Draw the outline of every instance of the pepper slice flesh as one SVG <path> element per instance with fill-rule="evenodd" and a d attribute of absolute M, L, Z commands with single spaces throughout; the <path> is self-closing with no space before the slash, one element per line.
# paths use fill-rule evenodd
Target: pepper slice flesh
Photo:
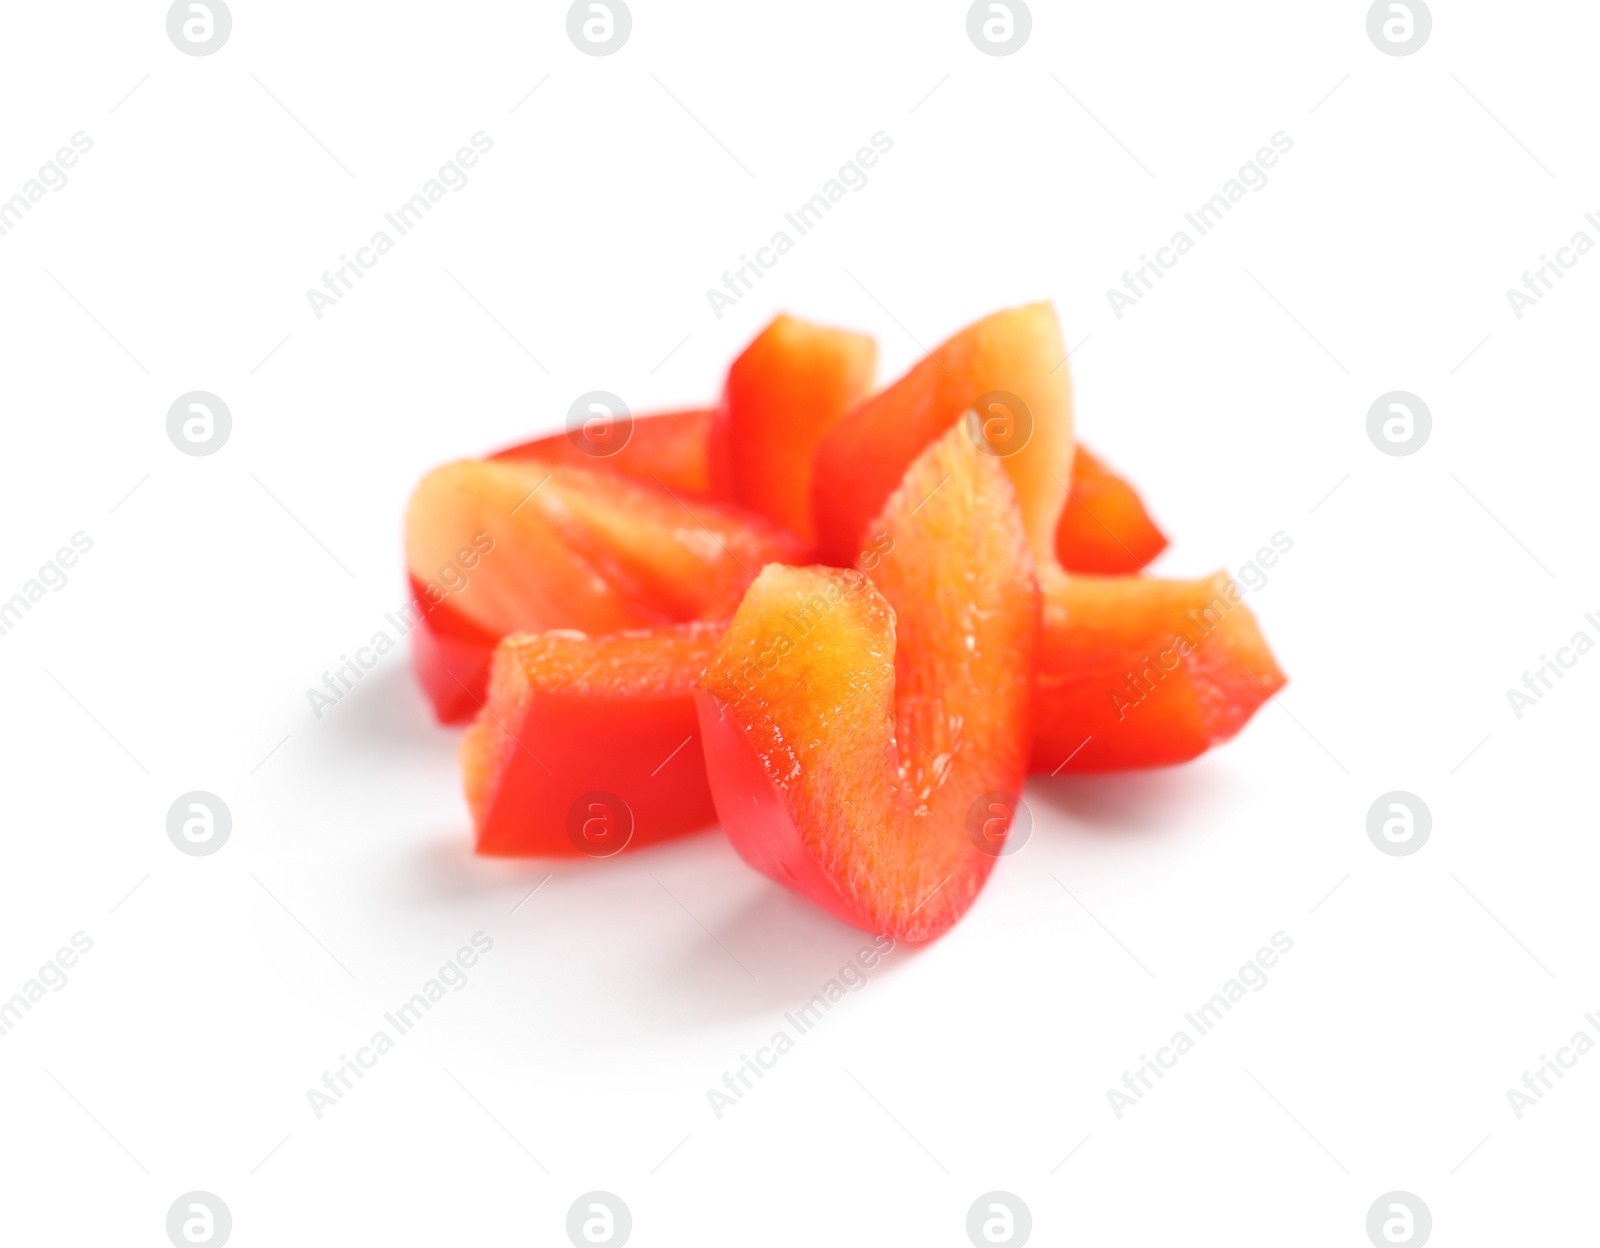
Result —
<path fill-rule="evenodd" d="M 1055 549 L 1060 564 L 1070 574 L 1125 575 L 1139 572 L 1167 547 L 1168 541 L 1149 514 L 1135 488 L 1080 442 L 1076 447 L 1068 499 L 1056 528 Z"/>
<path fill-rule="evenodd" d="M 756 337 L 729 369 L 711 433 L 715 491 L 811 542 L 815 532 L 812 515 L 813 462 L 819 441 L 870 391 L 876 368 L 876 342 L 870 336 L 819 326 L 788 316 L 779 316 Z"/>
<path fill-rule="evenodd" d="M 1037 772 L 1096 772 L 1181 763 L 1232 737 L 1286 681 L 1237 586 L 1225 572 L 1208 578 L 1173 580 L 1139 577 L 1046 577 L 1044 584 L 1044 626 L 1039 653 L 1034 719 L 1033 770 Z"/>
<path fill-rule="evenodd" d="M 929 354 L 892 385 L 865 400 L 836 425 L 817 447 L 813 490 L 818 556 L 826 562 L 849 566 L 866 543 L 866 528 L 898 486 L 912 462 L 977 404 L 980 408 L 970 426 L 1007 470 L 1016 489 L 1036 563 L 1041 567 L 1054 563 L 1056 530 L 1067 495 L 1073 455 L 1071 390 L 1059 323 L 1052 305 L 1039 303 L 997 312 L 963 329 Z"/>
<path fill-rule="evenodd" d="M 1039 589 L 1015 491 L 996 459 L 979 453 L 963 428 L 953 428 L 918 457 L 872 527 L 884 537 L 862 558 L 862 570 L 768 566 L 752 584 L 708 666 L 696 696 L 711 786 L 720 819 L 735 848 L 754 866 L 852 924 L 909 941 L 928 941 L 948 929 L 972 904 L 1001 849 L 1027 767 L 1033 663 L 1039 624 Z"/>
<path fill-rule="evenodd" d="M 500 638 L 515 632 L 570 628 L 594 634 L 730 616 L 756 572 L 768 561 L 797 559 L 804 549 L 799 539 L 728 503 L 691 498 L 602 469 L 541 460 L 464 461 L 437 469 L 418 486 L 407 513 L 407 560 L 424 612 L 414 633 L 414 663 L 441 719 L 453 723 L 474 713 L 483 700 L 492 650 Z"/>
<path fill-rule="evenodd" d="M 487 705 L 461 741 L 460 756 L 464 787 L 473 816 L 478 852 L 486 855 L 603 856 L 710 826 L 715 820 L 692 691 L 723 631 L 720 623 L 694 623 L 594 637 L 566 630 L 508 636 L 496 649 Z"/>

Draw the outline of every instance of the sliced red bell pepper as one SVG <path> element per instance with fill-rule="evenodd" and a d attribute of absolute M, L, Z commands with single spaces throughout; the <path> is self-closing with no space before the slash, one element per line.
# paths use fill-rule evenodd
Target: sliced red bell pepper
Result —
<path fill-rule="evenodd" d="M 599 636 L 563 631 L 510 635 L 496 648 L 487 704 L 460 744 L 463 783 L 474 820 L 478 853 L 493 855 L 604 856 L 712 825 L 715 821 L 692 692 L 724 629 L 721 624 L 699 623 Z"/>
<path fill-rule="evenodd" d="M 547 436 L 506 448 L 489 458 L 497 460 L 527 460 L 609 470 L 677 492 L 702 496 L 712 493 L 708 441 L 714 412 L 706 408 L 637 416 L 617 428 L 627 434 L 620 450 L 608 455 L 593 455 L 568 433 Z"/>
<path fill-rule="evenodd" d="M 525 442 L 496 453 L 491 459 L 533 460 L 609 470 L 686 494 L 733 499 L 804 537 L 815 534 L 811 516 L 812 467 L 817 442 L 869 388 L 876 348 L 870 337 L 816 327 L 793 318 L 778 317 L 731 367 L 720 410 L 697 409 L 633 417 L 630 437 L 621 451 L 605 458 L 589 455 L 566 432 Z M 1056 557 L 1069 572 L 1111 575 L 1138 572 L 1168 545 L 1131 484 L 1079 441 L 1072 463 L 1069 497 L 1056 530 Z M 797 403 L 789 392 L 796 379 L 813 397 Z M 773 481 L 773 489 L 739 488 L 738 482 Z M 714 455 L 711 446 L 732 441 L 740 446 Z M 826 386 L 808 379 L 817 369 L 825 373 Z M 851 400 L 839 406 L 832 396 L 853 393 Z M 768 422 L 778 422 L 780 431 L 768 432 Z"/>
<path fill-rule="evenodd" d="M 838 420 L 870 391 L 876 367 L 876 343 L 868 336 L 814 325 L 788 316 L 777 316 L 730 366 L 711 437 L 718 450 L 712 459 L 717 492 L 810 541 L 815 533 L 812 518 L 812 466 L 817 445 Z"/>
<path fill-rule="evenodd" d="M 440 723 L 461 723 L 471 720 L 483 706 L 491 657 L 500 636 L 446 605 L 447 599 L 437 585 L 429 586 L 408 575 L 411 600 L 408 608 L 413 668 Z"/>
<path fill-rule="evenodd" d="M 1056 530 L 1056 553 L 1061 566 L 1070 573 L 1110 575 L 1133 574 L 1144 568 L 1168 545 L 1166 537 L 1154 523 L 1133 486 L 1114 471 L 1080 442 L 1074 455 L 1069 496 Z"/>
<path fill-rule="evenodd" d="M 1033 771 L 1040 772 L 1093 772 L 1167 765 L 1186 761 L 1234 735 L 1286 681 L 1236 585 L 1226 573 L 1195 580 L 1168 580 L 1140 577 L 1065 577 L 1058 573 L 1044 577 L 1044 617 L 1034 709 Z"/>
<path fill-rule="evenodd" d="M 1007 468 L 1017 492 L 1036 562 L 1041 566 L 1055 563 L 1056 527 L 1067 495 L 1073 448 L 1071 392 L 1059 324 L 1052 305 L 1041 303 L 1000 312 L 974 323 L 941 345 L 892 385 L 864 401 L 837 424 L 818 446 L 814 468 L 813 505 L 819 558 L 848 566 L 871 541 L 865 531 L 918 455 L 975 407 L 979 408 L 969 430 Z"/>
<path fill-rule="evenodd" d="M 415 490 L 407 515 L 407 557 L 411 578 L 433 605 L 413 631 L 415 664 L 440 718 L 450 723 L 474 712 L 483 699 L 490 656 L 497 640 L 513 632 L 571 628 L 594 634 L 686 621 L 727 619 L 763 563 L 800 558 L 800 540 L 731 505 L 679 495 L 607 470 L 530 460 L 463 461 L 431 472 Z"/>
<path fill-rule="evenodd" d="M 997 460 L 979 453 L 963 428 L 954 428 L 919 455 L 872 528 L 880 537 L 857 570 L 769 567 L 755 580 L 726 631 L 696 694 L 710 782 L 720 820 L 735 847 L 753 866 L 852 924 L 908 941 L 932 940 L 970 907 L 1003 845 L 1027 766 L 1033 663 L 1039 619 L 1039 593 L 1016 495 Z"/>

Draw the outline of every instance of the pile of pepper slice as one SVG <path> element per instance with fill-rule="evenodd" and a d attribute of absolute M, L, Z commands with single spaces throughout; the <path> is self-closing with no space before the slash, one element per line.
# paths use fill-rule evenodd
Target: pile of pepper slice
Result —
<path fill-rule="evenodd" d="M 1027 775 L 1158 767 L 1187 761 L 1235 734 L 1285 680 L 1230 576 L 1174 581 L 1141 574 L 1167 543 L 1131 485 L 1075 441 L 1066 353 L 1053 307 L 1038 303 L 993 314 L 957 333 L 887 388 L 872 392 L 877 351 L 871 337 L 779 316 L 732 362 L 717 407 L 637 417 L 604 413 L 565 433 L 435 469 L 417 487 L 406 516 L 407 568 L 421 618 L 413 633 L 416 672 L 441 722 L 472 721 L 460 751 L 479 853 L 607 856 L 719 823 L 748 863 L 847 921 L 903 941 L 938 937 L 968 909 L 1005 847 Z"/>

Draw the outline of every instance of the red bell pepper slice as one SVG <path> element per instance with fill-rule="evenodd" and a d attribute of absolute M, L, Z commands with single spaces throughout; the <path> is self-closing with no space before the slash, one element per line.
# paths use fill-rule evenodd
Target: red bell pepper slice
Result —
<path fill-rule="evenodd" d="M 599 636 L 562 631 L 508 636 L 496 649 L 487 705 L 462 740 L 460 754 L 464 786 L 473 816 L 478 852 L 486 855 L 605 856 L 712 825 L 716 817 L 708 784 L 692 690 L 724 630 L 721 624 L 699 623 Z"/>
<path fill-rule="evenodd" d="M 709 439 L 714 412 L 705 408 L 636 416 L 618 428 L 627 435 L 619 451 L 608 455 L 594 455 L 568 433 L 552 435 L 515 445 L 494 454 L 490 459 L 561 463 L 579 467 L 604 468 L 641 481 L 653 482 L 675 492 L 704 497 L 712 492 Z"/>
<path fill-rule="evenodd" d="M 1056 530 L 1056 555 L 1065 571 L 1081 574 L 1120 575 L 1138 573 L 1168 546 L 1167 539 L 1151 518 L 1134 487 L 1080 442 L 1074 455 L 1069 496 Z"/>
<path fill-rule="evenodd" d="M 862 571 L 768 566 L 752 584 L 706 671 L 696 695 L 711 787 L 722 824 L 738 852 L 758 869 L 854 925 L 912 942 L 941 935 L 971 905 L 1003 847 L 1027 765 L 1033 666 L 1039 619 L 1039 592 L 1016 495 L 997 460 L 979 453 L 964 428 L 954 428 L 922 453 L 871 528 L 881 538 L 862 558 Z"/>
<path fill-rule="evenodd" d="M 1042 567 L 1055 563 L 1056 528 L 1067 495 L 1073 448 L 1071 389 L 1059 324 L 1052 305 L 1041 303 L 999 312 L 974 323 L 937 348 L 891 386 L 864 401 L 837 424 L 818 446 L 814 468 L 813 505 L 819 558 L 848 567 L 869 540 L 865 530 L 921 452 L 977 406 L 970 430 L 1006 468 L 1016 489 L 1036 562 Z"/>
<path fill-rule="evenodd" d="M 683 493 L 734 500 L 805 537 L 815 534 L 811 516 L 812 466 L 816 445 L 841 416 L 834 396 L 852 394 L 857 401 L 870 387 L 875 345 L 870 337 L 816 327 L 792 318 L 779 316 L 731 367 L 720 410 L 698 409 L 633 417 L 630 439 L 617 454 L 598 458 L 585 452 L 565 433 L 538 438 L 495 453 L 490 459 L 534 460 L 605 469 Z M 1068 572 L 1108 575 L 1131 574 L 1144 568 L 1169 544 L 1132 485 L 1080 441 L 1073 456 L 1069 495 L 1056 531 L 1056 555 Z M 813 397 L 800 404 L 785 395 L 789 385 L 810 386 Z M 771 480 L 772 490 L 739 489 L 739 481 Z M 825 375 L 825 385 L 807 378 L 820 369 Z M 781 423 L 781 433 L 768 433 L 767 422 Z M 712 451 L 733 441 L 740 449 Z"/>
<path fill-rule="evenodd" d="M 414 630 L 414 662 L 440 718 L 450 723 L 474 712 L 484 696 L 489 660 L 497 640 L 514 632 L 569 628 L 597 634 L 689 621 L 727 619 L 763 563 L 798 559 L 802 551 L 800 540 L 731 505 L 688 497 L 602 469 L 525 458 L 451 464 L 428 475 L 414 493 L 407 515 L 407 557 L 412 580 L 432 606 Z"/>
<path fill-rule="evenodd" d="M 778 316 L 730 366 L 712 430 L 714 476 L 719 493 L 811 542 L 815 533 L 812 518 L 812 466 L 817 445 L 838 420 L 870 391 L 876 367 L 876 343 L 868 336 L 814 325 L 788 316 Z"/>
<path fill-rule="evenodd" d="M 1196 580 L 1168 580 L 1139 577 L 1045 577 L 1044 616 L 1034 708 L 1033 770 L 1040 773 L 1094 772 L 1168 765 L 1188 760 L 1234 735 L 1286 681 L 1235 583 L 1224 573 Z"/>
<path fill-rule="evenodd" d="M 407 577 L 412 600 L 408 608 L 413 669 L 440 723 L 463 723 L 473 718 L 483 705 L 491 658 L 499 637 L 447 605 L 440 587 L 425 585 L 413 575 Z"/>

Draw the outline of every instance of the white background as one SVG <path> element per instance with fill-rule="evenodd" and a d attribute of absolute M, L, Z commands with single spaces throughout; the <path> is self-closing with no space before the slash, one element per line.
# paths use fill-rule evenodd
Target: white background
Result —
<path fill-rule="evenodd" d="M 9 196 L 80 129 L 94 148 L 0 243 L 2 598 L 82 530 L 94 548 L 0 643 L 6 768 L 0 993 L 14 992 L 79 929 L 95 947 L 0 1043 L 0 1171 L 7 1242 L 160 1244 L 173 1198 L 203 1188 L 232 1209 L 235 1244 L 558 1243 L 574 1197 L 605 1188 L 631 1207 L 634 1244 L 962 1244 L 973 1198 L 1003 1188 L 1028 1203 L 1037 1243 L 1362 1244 L 1373 1199 L 1404 1188 L 1429 1204 L 1437 1244 L 1573 1242 L 1590 1224 L 1600 1057 L 1591 1055 L 1518 1121 L 1505 1093 L 1597 1011 L 1594 655 L 1518 721 L 1504 692 L 1600 610 L 1592 541 L 1597 255 L 1518 321 L 1504 293 L 1599 210 L 1593 5 L 1438 3 L 1426 48 L 1391 58 L 1367 39 L 1364 3 L 1036 4 L 1031 41 L 1008 58 L 976 51 L 960 4 L 634 4 L 632 39 L 607 59 L 576 51 L 560 4 L 235 3 L 228 45 L 207 58 L 175 51 L 159 3 L 8 6 L 0 52 L 0 195 Z M 868 942 L 746 868 L 715 831 L 605 864 L 475 860 L 454 762 L 456 732 L 433 725 L 401 648 L 318 722 L 305 695 L 403 599 L 399 522 L 410 487 L 433 464 L 557 428 L 578 393 L 612 389 L 639 411 L 711 400 L 728 360 L 778 310 L 876 333 L 884 382 L 977 315 L 1037 297 L 1055 300 L 1070 344 L 1082 436 L 1136 481 L 1174 543 L 1155 570 L 1173 576 L 1240 567 L 1279 530 L 1295 544 L 1250 602 L 1292 683 L 1234 742 L 1183 769 L 1030 785 L 1035 831 L 957 927 L 929 949 L 896 952 L 719 1121 L 705 1094 Z M 455 992 L 319 1122 L 305 1095 L 477 930 L 495 945 Z M 1295 946 L 1251 996 L 1120 1121 L 1105 1095 L 1278 930 Z M 704 294 L 880 129 L 894 149 L 737 307 L 718 320 Z M 319 321 L 304 294 L 479 130 L 495 145 L 448 198 Z M 1294 149 L 1137 307 L 1117 318 L 1105 293 L 1280 130 Z M 1392 788 L 1416 792 L 1433 812 L 1432 840 L 1410 858 L 1381 855 L 1365 834 L 1368 805 Z M 184 857 L 165 836 L 168 805 L 192 788 L 222 795 L 235 823 L 216 856 Z M 185 457 L 166 438 L 167 406 L 193 388 L 223 396 L 235 427 L 219 454 Z M 1422 452 L 1393 459 L 1366 438 L 1367 407 L 1394 388 L 1423 396 L 1435 423 Z"/>

